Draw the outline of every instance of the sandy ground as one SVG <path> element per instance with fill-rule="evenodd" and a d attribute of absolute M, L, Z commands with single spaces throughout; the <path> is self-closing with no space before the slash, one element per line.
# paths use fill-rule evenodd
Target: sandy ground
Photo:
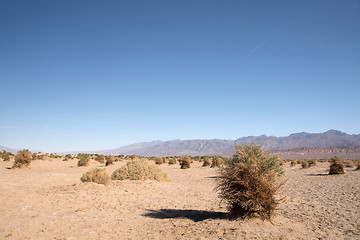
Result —
<path fill-rule="evenodd" d="M 77 167 L 76 160 L 65 162 L 61 160 L 45 161 L 39 160 L 31 162 L 31 169 L 9 170 L 13 163 L 0 161 L 0 239 L 360 239 L 360 172 L 346 167 L 346 175 L 334 176 L 327 175 L 329 163 L 318 163 L 318 166 L 304 170 L 298 165 L 294 167 L 285 166 L 285 176 L 288 180 L 279 194 L 285 197 L 284 202 L 280 205 L 276 215 L 271 222 L 257 219 L 236 221 L 227 219 L 226 206 L 219 203 L 219 199 L 214 189 L 216 185 L 216 169 L 202 168 L 200 163 L 194 162 L 191 169 L 181 170 L 178 165 L 161 165 L 161 168 L 169 174 L 172 182 L 164 183 L 149 181 L 114 181 L 108 186 L 91 183 L 81 183 L 80 178 L 89 168 L 103 165 L 93 162 L 90 167 Z M 110 174 L 125 163 L 116 161 L 115 165 L 106 167 Z"/>

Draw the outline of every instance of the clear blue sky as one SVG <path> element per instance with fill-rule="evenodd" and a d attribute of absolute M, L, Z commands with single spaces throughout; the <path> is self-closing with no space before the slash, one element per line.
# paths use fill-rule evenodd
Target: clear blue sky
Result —
<path fill-rule="evenodd" d="M 351 134 L 360 134 L 360 0 L 335 1 L 331 0 L 235 1 L 187 0 L 139 1 L 135 0 L 121 1 L 33 1 L 2 0 L 0 4 L 0 145 L 20 149 L 25 148 L 50 152 L 97 150 L 114 148 L 142 141 L 184 139 L 235 139 L 243 136 L 264 134 L 279 136 L 286 136 L 294 132 L 323 132 L 333 128 Z"/>

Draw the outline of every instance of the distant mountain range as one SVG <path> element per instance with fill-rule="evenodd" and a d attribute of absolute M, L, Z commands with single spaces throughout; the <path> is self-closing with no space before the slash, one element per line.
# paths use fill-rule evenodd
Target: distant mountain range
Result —
<path fill-rule="evenodd" d="M 119 154 L 128 155 L 134 154 L 142 156 L 175 156 L 188 155 L 192 156 L 213 155 L 231 155 L 235 150 L 235 144 L 254 143 L 261 145 L 264 150 L 281 152 L 293 149 L 321 149 L 335 147 L 344 149 L 349 147 L 360 146 L 360 134 L 356 135 L 351 135 L 335 130 L 330 130 L 323 133 L 295 133 L 285 137 L 265 136 L 267 135 L 243 137 L 233 140 L 222 140 L 218 139 L 206 140 L 184 140 L 158 141 L 139 143 L 115 149 L 103 151 L 98 151 L 93 153 L 119 155 Z"/>
<path fill-rule="evenodd" d="M 8 152 L 15 153 L 20 150 L 5 147 L 4 146 L 0 146 L 0 151 L 4 151 Z"/>
<path fill-rule="evenodd" d="M 279 137 L 262 135 L 260 136 L 251 136 L 239 138 L 235 140 L 223 140 L 219 139 L 205 140 L 183 140 L 157 141 L 138 143 L 110 150 L 96 151 L 88 151 L 88 153 L 95 153 L 109 155 L 130 155 L 135 154 L 141 156 L 178 156 L 187 155 L 192 156 L 215 155 L 226 155 L 230 156 L 235 150 L 235 144 L 254 143 L 261 145 L 264 150 L 275 152 L 280 155 L 291 156 L 301 156 L 305 153 L 310 154 L 329 154 L 334 152 L 343 153 L 356 153 L 360 155 L 360 134 L 356 135 L 351 135 L 335 130 L 330 130 L 323 133 L 308 133 L 304 132 L 292 134 L 286 137 Z M 4 150 L 12 152 L 18 151 L 0 146 L 0 151 Z M 76 154 L 77 152 L 71 152 Z"/>

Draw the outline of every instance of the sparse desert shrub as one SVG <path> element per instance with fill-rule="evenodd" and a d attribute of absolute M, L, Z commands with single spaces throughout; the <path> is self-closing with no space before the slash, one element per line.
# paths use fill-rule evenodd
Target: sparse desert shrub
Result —
<path fill-rule="evenodd" d="M 344 166 L 348 168 L 352 168 L 356 166 L 355 165 L 354 161 L 350 160 L 346 160 L 348 161 L 344 161 Z"/>
<path fill-rule="evenodd" d="M 177 159 L 175 158 L 171 158 L 168 160 L 168 164 L 171 165 L 176 164 L 177 163 Z"/>
<path fill-rule="evenodd" d="M 310 159 L 306 162 L 308 162 L 308 166 L 310 167 L 317 166 L 317 162 L 316 159 Z"/>
<path fill-rule="evenodd" d="M 276 178 L 283 173 L 282 169 L 279 165 L 277 156 L 272 156 L 268 153 L 262 150 L 260 146 L 253 144 L 249 145 L 245 144 L 239 146 L 235 144 L 236 151 L 232 159 L 225 162 L 225 166 L 220 169 L 219 183 L 216 189 L 219 192 L 220 198 L 228 204 L 228 209 L 230 213 L 234 218 L 243 217 L 259 217 L 262 219 L 270 219 L 278 203 L 278 201 L 274 198 L 279 186 L 275 186 Z"/>
<path fill-rule="evenodd" d="M 221 158 L 214 158 L 212 161 L 210 168 L 211 166 L 211 168 L 218 167 L 222 166 L 223 162 L 223 159 Z"/>
<path fill-rule="evenodd" d="M 296 161 L 297 164 L 302 164 L 303 161 L 299 159 L 297 160 Z"/>
<path fill-rule="evenodd" d="M 211 158 L 205 158 L 203 159 L 203 163 L 202 167 L 210 166 L 211 164 Z"/>
<path fill-rule="evenodd" d="M 343 162 L 340 157 L 336 156 L 332 158 L 331 159 L 331 163 L 330 167 L 329 174 L 342 174 L 346 173 L 344 171 L 344 166 Z"/>
<path fill-rule="evenodd" d="M 161 157 L 158 157 L 154 158 L 154 160 L 155 164 L 160 165 L 164 163 L 164 159 Z"/>
<path fill-rule="evenodd" d="M 360 161 L 358 160 L 356 164 L 356 170 L 355 168 L 356 172 L 358 170 L 360 170 Z"/>
<path fill-rule="evenodd" d="M 291 161 L 290 164 L 291 168 L 292 167 L 296 165 L 296 161 Z"/>
<path fill-rule="evenodd" d="M 15 161 L 13 166 L 11 167 L 14 168 L 18 168 L 29 167 L 32 159 L 32 154 L 29 150 L 25 149 L 20 151 L 15 154 Z"/>
<path fill-rule="evenodd" d="M 106 157 L 106 163 L 105 164 L 106 166 L 114 164 L 114 157 L 111 155 L 110 155 Z"/>
<path fill-rule="evenodd" d="M 116 170 L 112 173 L 111 178 L 114 180 L 123 180 L 127 179 L 132 180 L 154 180 L 162 182 L 163 181 L 170 181 L 168 175 L 155 165 L 147 160 L 143 159 L 136 159 L 129 161 L 126 165 Z"/>
<path fill-rule="evenodd" d="M 109 173 L 103 168 L 93 168 L 83 174 L 80 180 L 83 182 L 94 182 L 100 184 L 108 185 L 111 181 L 111 179 Z"/>
<path fill-rule="evenodd" d="M 43 160 L 44 159 L 44 155 L 42 155 L 38 154 L 37 157 L 38 160 Z"/>
<path fill-rule="evenodd" d="M 103 155 L 98 155 L 95 157 L 95 161 L 99 162 L 100 163 L 105 163 L 105 156 Z"/>
<path fill-rule="evenodd" d="M 191 167 L 191 159 L 188 157 L 183 157 L 179 162 L 181 167 L 179 168 L 183 169 L 187 169 Z"/>
<path fill-rule="evenodd" d="M 10 161 L 10 155 L 9 154 L 5 154 L 4 156 L 3 154 L 3 160 L 6 161 Z"/>
<path fill-rule="evenodd" d="M 301 162 L 302 169 L 303 168 L 308 168 L 309 166 L 309 165 L 308 161 L 304 160 Z"/>
<path fill-rule="evenodd" d="M 77 164 L 78 164 L 78 167 L 85 166 L 89 166 L 89 157 L 90 159 L 89 155 L 85 154 L 81 155 L 78 157 L 80 158 Z"/>
<path fill-rule="evenodd" d="M 32 155 L 32 160 L 36 160 L 37 159 L 37 155 L 38 154 L 34 153 Z"/>

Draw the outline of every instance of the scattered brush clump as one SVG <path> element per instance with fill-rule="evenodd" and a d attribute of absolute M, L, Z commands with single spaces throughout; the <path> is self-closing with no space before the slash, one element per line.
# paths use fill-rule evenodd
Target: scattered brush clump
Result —
<path fill-rule="evenodd" d="M 161 182 L 171 181 L 170 180 L 167 174 L 168 173 L 163 172 L 160 168 L 155 165 L 147 160 L 143 159 L 135 159 L 130 161 L 126 164 L 126 165 L 116 170 L 112 173 L 111 178 L 113 180 L 123 180 L 127 179 L 132 180 L 153 180 Z"/>
<path fill-rule="evenodd" d="M 203 163 L 202 167 L 210 166 L 211 164 L 211 158 L 205 158 L 203 159 Z"/>
<path fill-rule="evenodd" d="M 168 160 L 168 164 L 171 165 L 177 164 L 177 159 L 175 158 L 171 158 Z"/>
<path fill-rule="evenodd" d="M 80 180 L 83 182 L 94 182 L 100 184 L 109 185 L 107 184 L 111 183 L 111 179 L 109 173 L 103 168 L 93 168 L 83 174 Z"/>
<path fill-rule="evenodd" d="M 310 159 L 306 162 L 308 162 L 308 166 L 310 167 L 317 166 L 317 162 L 316 159 Z"/>
<path fill-rule="evenodd" d="M 158 157 L 154 158 L 154 160 L 155 164 L 160 165 L 164 163 L 164 159 L 161 157 Z"/>
<path fill-rule="evenodd" d="M 20 151 L 15 154 L 15 161 L 13 167 L 12 165 L 13 170 L 15 168 L 26 168 L 30 167 L 30 164 L 32 160 L 32 154 L 29 150 L 25 149 Z"/>
<path fill-rule="evenodd" d="M 357 161 L 356 167 L 355 171 L 360 170 L 360 161 Z"/>
<path fill-rule="evenodd" d="M 276 156 L 272 156 L 261 149 L 261 146 L 253 144 L 250 145 L 244 144 L 239 146 L 235 144 L 236 151 L 232 159 L 226 161 L 224 167 L 220 169 L 219 183 L 216 189 L 219 193 L 221 199 L 227 203 L 229 212 L 234 218 L 243 217 L 258 217 L 262 219 L 270 219 L 278 203 L 274 196 L 280 186 L 275 186 L 275 182 L 278 176 L 283 173 L 283 171 L 279 164 L 279 160 Z"/>
<path fill-rule="evenodd" d="M 5 154 L 4 156 L 3 154 L 3 161 L 10 161 L 10 155 L 9 154 Z"/>
<path fill-rule="evenodd" d="M 180 165 L 180 168 L 183 169 L 187 169 L 191 167 L 191 159 L 188 157 L 184 157 L 179 161 Z"/>
<path fill-rule="evenodd" d="M 81 154 L 83 155 L 79 155 L 79 159 L 78 164 L 77 162 L 78 167 L 85 166 L 89 166 L 89 162 L 90 156 L 86 154 Z"/>
<path fill-rule="evenodd" d="M 108 166 L 114 164 L 114 156 L 110 155 L 106 157 L 106 161 L 105 165 Z"/>
<path fill-rule="evenodd" d="M 304 160 L 301 162 L 302 169 L 303 167 L 304 169 L 309 167 L 308 161 Z"/>
<path fill-rule="evenodd" d="M 331 163 L 330 167 L 329 174 L 342 174 L 346 173 L 344 171 L 344 166 L 343 162 L 340 157 L 336 156 L 332 158 L 331 159 Z"/>
<path fill-rule="evenodd" d="M 344 161 L 344 166 L 348 168 L 354 168 L 355 166 L 355 165 L 354 161 L 350 160 L 346 160 L 348 161 Z"/>
<path fill-rule="evenodd" d="M 94 160 L 100 163 L 105 163 L 105 156 L 103 155 L 97 155 Z"/>
<path fill-rule="evenodd" d="M 293 167 L 297 164 L 296 161 L 291 161 L 290 164 L 291 167 Z"/>
<path fill-rule="evenodd" d="M 220 158 L 214 158 L 212 161 L 210 168 L 221 167 L 223 163 L 223 159 L 219 157 Z"/>

